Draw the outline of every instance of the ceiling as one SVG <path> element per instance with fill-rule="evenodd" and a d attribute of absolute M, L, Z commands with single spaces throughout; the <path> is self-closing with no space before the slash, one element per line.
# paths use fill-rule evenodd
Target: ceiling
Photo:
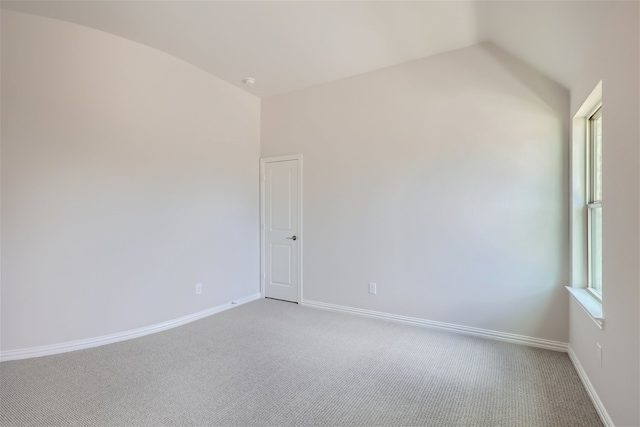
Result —
<path fill-rule="evenodd" d="M 25 12 L 75 23 L 111 33 L 141 43 L 173 55 L 255 95 L 265 97 L 315 85 L 486 41 L 491 42 L 533 66 L 569 89 L 588 47 L 598 35 L 598 29 L 615 2 L 594 0 L 588 1 L 467 1 L 463 0 L 433 1 L 107 1 L 3 1 L 2 9 Z M 243 86 L 243 77 L 255 77 L 254 86 Z"/>

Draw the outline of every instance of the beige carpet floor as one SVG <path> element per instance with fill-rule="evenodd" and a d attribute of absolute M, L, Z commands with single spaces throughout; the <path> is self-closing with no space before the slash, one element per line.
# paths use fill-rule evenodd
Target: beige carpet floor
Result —
<path fill-rule="evenodd" d="M 82 351 L 0 363 L 0 425 L 5 426 L 161 426 L 197 425 L 204 426 L 325 425 L 353 426 L 601 426 L 601 422 L 567 355 L 562 353 L 379 320 L 303 307 L 285 302 L 262 299 L 162 333 Z"/>

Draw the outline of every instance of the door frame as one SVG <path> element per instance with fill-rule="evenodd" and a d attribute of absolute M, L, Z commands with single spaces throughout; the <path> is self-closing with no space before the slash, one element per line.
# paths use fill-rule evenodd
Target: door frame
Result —
<path fill-rule="evenodd" d="M 303 244 L 304 240 L 303 225 L 303 162 L 303 158 L 302 154 L 287 155 L 261 158 L 260 161 L 260 289 L 261 297 L 265 298 L 266 275 L 265 270 L 265 186 L 266 179 L 265 172 L 265 168 L 266 164 L 293 160 L 297 160 L 298 184 L 298 244 L 296 245 L 298 252 L 298 299 L 297 303 L 301 306 L 303 299 Z"/>

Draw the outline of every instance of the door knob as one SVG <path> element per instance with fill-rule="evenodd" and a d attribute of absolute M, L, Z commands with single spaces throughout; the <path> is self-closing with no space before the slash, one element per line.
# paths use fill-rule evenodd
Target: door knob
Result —
<path fill-rule="evenodd" d="M 296 239 L 297 241 L 297 235 L 296 237 L 295 235 L 291 237 L 287 237 L 287 239 L 290 239 L 295 241 Z"/>

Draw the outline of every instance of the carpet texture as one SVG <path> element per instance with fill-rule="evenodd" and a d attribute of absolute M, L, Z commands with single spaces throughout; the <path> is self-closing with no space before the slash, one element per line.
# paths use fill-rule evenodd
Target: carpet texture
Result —
<path fill-rule="evenodd" d="M 602 426 L 599 418 L 567 355 L 562 353 L 306 307 L 279 301 L 262 299 L 158 334 L 91 349 L 0 364 L 0 425 L 5 426 L 87 426 L 268 425 L 413 426 Z"/>

